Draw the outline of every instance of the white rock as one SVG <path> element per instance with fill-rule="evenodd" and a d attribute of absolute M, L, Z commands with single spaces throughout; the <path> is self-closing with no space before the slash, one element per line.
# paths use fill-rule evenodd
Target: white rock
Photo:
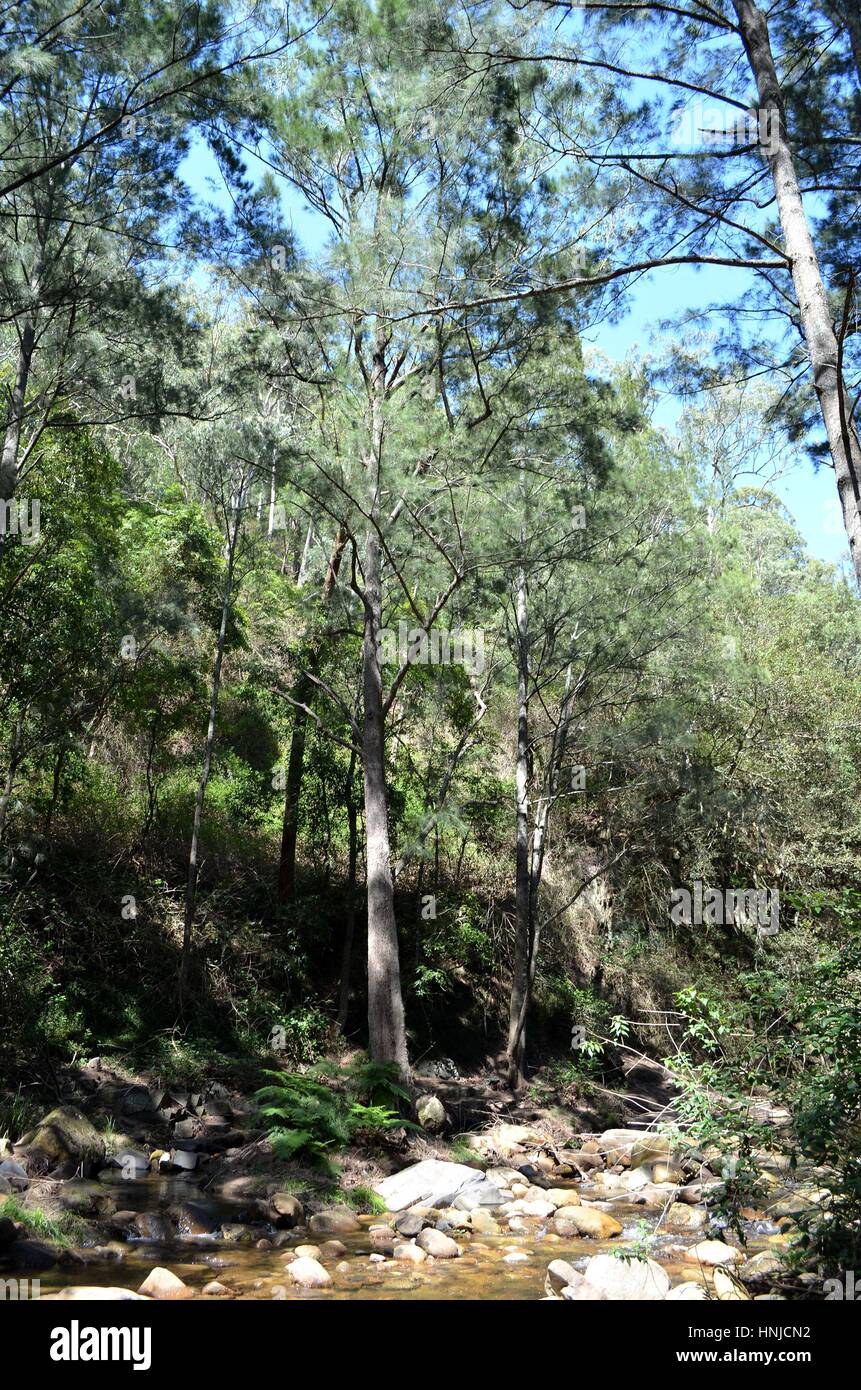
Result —
<path fill-rule="evenodd" d="M 608 1299 L 623 1301 L 657 1301 L 665 1298 L 670 1289 L 670 1280 L 662 1266 L 650 1259 L 636 1259 L 626 1260 L 607 1254 L 598 1254 L 590 1260 L 584 1272 L 586 1281 Z"/>
<path fill-rule="evenodd" d="M 384 1179 L 374 1187 L 374 1191 L 385 1200 L 388 1211 L 397 1212 L 414 1205 L 438 1206 L 450 1205 L 463 1188 L 480 1176 L 473 1167 L 430 1158 L 422 1161 Z"/>

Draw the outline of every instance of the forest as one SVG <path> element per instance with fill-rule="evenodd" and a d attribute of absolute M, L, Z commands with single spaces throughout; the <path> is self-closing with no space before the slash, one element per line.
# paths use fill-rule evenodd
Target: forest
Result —
<path fill-rule="evenodd" d="M 0 1279 L 5 1299 L 387 1300 L 682 1301 L 701 1305 L 852 1301 L 861 1252 L 861 12 L 854 0 L 29 0 L 0 6 Z"/>

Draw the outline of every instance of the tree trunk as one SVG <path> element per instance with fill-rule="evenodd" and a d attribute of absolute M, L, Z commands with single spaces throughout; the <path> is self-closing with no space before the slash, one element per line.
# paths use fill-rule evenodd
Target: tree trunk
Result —
<path fill-rule="evenodd" d="M 511 991 L 507 1053 L 510 1085 L 515 1090 L 522 1084 L 525 1047 L 524 1019 L 528 1000 L 532 925 L 529 858 L 529 708 L 528 609 L 525 570 L 519 571 L 516 601 L 516 631 L 518 678 L 518 715 L 516 769 L 516 816 L 515 945 Z"/>
<path fill-rule="evenodd" d="M 35 340 L 35 323 L 28 319 L 24 326 L 19 349 L 15 380 L 12 391 L 0 463 L 0 508 L 14 499 L 17 480 L 18 458 L 22 425 Z M 4 525 L 0 531 L 0 558 L 2 558 L 8 528 Z"/>
<path fill-rule="evenodd" d="M 24 719 L 23 714 L 19 714 L 16 720 L 15 730 L 10 751 L 10 758 L 2 793 L 0 797 L 0 841 L 4 833 L 7 813 L 14 785 L 14 781 L 20 759 L 23 735 Z"/>
<path fill-rule="evenodd" d="M 355 800 L 355 773 L 356 757 L 354 752 L 350 760 L 346 791 L 346 805 L 348 820 L 349 850 L 348 879 L 348 897 L 342 952 L 337 1029 L 343 1034 L 346 1024 L 349 1006 L 353 946 L 355 930 L 356 884 L 358 848 L 358 812 Z"/>
<path fill-rule="evenodd" d="M 861 446 L 852 416 L 852 404 L 845 387 L 841 366 L 841 349 L 834 327 L 822 276 L 807 219 L 790 146 L 788 142 L 779 83 L 772 53 L 766 17 L 752 0 L 733 0 L 749 64 L 757 85 L 760 108 L 769 114 L 771 140 L 768 159 L 771 170 L 786 252 L 789 257 L 805 341 L 812 366 L 814 384 L 829 443 L 845 525 L 856 576 L 861 584 Z"/>
<path fill-rule="evenodd" d="M 368 941 L 368 1015 L 370 1056 L 377 1061 L 394 1063 L 404 1079 L 409 1080 L 409 1074 L 394 901 L 385 776 L 385 742 L 382 679 L 378 641 L 382 626 L 381 548 L 376 526 L 380 513 L 379 496 L 383 441 L 382 405 L 385 388 L 385 342 L 380 333 L 375 346 L 370 391 L 370 451 L 365 463 L 369 473 L 369 524 L 365 548 L 363 674 L 363 742 L 367 878 Z"/>
<path fill-rule="evenodd" d="M 320 639 L 316 638 L 307 654 L 304 670 L 299 674 L 292 693 L 294 716 L 286 780 L 284 813 L 279 867 L 278 900 L 282 905 L 292 898 L 295 891 L 296 856 L 298 833 L 298 816 L 304 769 L 304 760 L 308 715 L 301 705 L 312 706 L 316 690 L 312 677 L 318 673 L 322 653 Z M 347 539 L 347 523 L 341 523 L 336 535 L 321 594 L 321 612 L 327 609 L 336 582 Z"/>
<path fill-rule="evenodd" d="M 192 930 L 196 907 L 200 834 L 206 791 L 211 771 L 215 740 L 215 731 L 226 637 L 231 606 L 236 552 L 241 520 L 244 491 L 241 487 L 236 499 L 234 522 L 228 538 L 227 551 L 227 567 L 220 625 L 210 692 L 209 717 L 203 762 L 195 802 L 185 898 L 182 949 L 180 967 L 180 999 L 183 992 L 187 976 Z"/>

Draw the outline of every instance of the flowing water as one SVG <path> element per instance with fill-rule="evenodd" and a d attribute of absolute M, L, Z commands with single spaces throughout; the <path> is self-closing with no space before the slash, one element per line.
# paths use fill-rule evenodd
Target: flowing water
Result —
<path fill-rule="evenodd" d="M 623 1236 L 608 1241 L 557 1237 L 543 1222 L 529 1221 L 527 1231 L 490 1235 L 451 1231 L 464 1253 L 459 1259 L 428 1261 L 417 1266 L 388 1258 L 384 1264 L 368 1259 L 375 1250 L 368 1228 L 385 1223 L 385 1217 L 360 1217 L 362 1231 L 338 1236 L 348 1254 L 324 1261 L 334 1282 L 323 1290 L 298 1288 L 286 1278 L 284 1257 L 290 1248 L 305 1244 L 321 1244 L 332 1236 L 286 1232 L 287 1243 L 273 1249 L 256 1249 L 255 1241 L 283 1235 L 251 1213 L 248 1202 L 230 1202 L 208 1196 L 191 1179 L 153 1176 L 122 1182 L 122 1208 L 153 1213 L 181 1209 L 187 1214 L 186 1225 L 214 1227 L 211 1234 L 174 1234 L 168 1239 L 131 1239 L 84 1252 L 86 1264 L 66 1263 L 40 1275 L 43 1294 L 74 1285 L 116 1286 L 136 1290 L 155 1265 L 168 1268 L 199 1294 L 208 1282 L 218 1279 L 242 1299 L 537 1299 L 543 1295 L 547 1266 L 552 1259 L 565 1259 L 581 1270 L 593 1254 L 627 1248 L 634 1254 L 644 1249 L 643 1241 L 654 1229 L 662 1213 L 625 1200 L 605 1204 L 623 1226 Z M 658 1231 L 643 1252 L 664 1265 L 674 1284 L 686 1279 L 705 1282 L 701 1269 L 674 1251 L 700 1242 L 708 1233 Z M 747 1225 L 747 1253 L 771 1247 L 777 1228 L 761 1220 Z M 221 1227 L 233 1223 L 248 1225 L 242 1242 L 225 1238 Z M 590 1188 L 578 1183 L 576 1191 L 588 1198 Z M 334 1268 L 346 1261 L 347 1271 Z"/>

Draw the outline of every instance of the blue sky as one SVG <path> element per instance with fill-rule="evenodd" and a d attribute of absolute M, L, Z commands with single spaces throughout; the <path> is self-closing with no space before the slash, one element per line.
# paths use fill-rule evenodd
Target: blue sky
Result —
<path fill-rule="evenodd" d="M 639 279 L 628 295 L 628 310 L 617 324 L 602 324 L 587 335 L 587 341 L 614 361 L 653 351 L 659 342 L 659 322 L 680 314 L 689 306 L 742 296 L 751 281 L 743 269 L 676 267 L 661 268 Z M 850 561 L 832 469 L 821 467 L 818 471 L 801 451 L 797 460 L 774 485 L 814 557 L 843 566 Z M 208 148 L 199 142 L 180 169 L 193 192 L 225 209 L 230 207 L 216 164 Z M 284 206 L 299 243 L 310 255 L 318 251 L 326 239 L 328 223 L 318 214 L 304 206 L 302 198 L 284 185 Z M 654 418 L 657 424 L 671 429 L 677 424 L 684 403 L 667 393 L 658 404 Z"/>

